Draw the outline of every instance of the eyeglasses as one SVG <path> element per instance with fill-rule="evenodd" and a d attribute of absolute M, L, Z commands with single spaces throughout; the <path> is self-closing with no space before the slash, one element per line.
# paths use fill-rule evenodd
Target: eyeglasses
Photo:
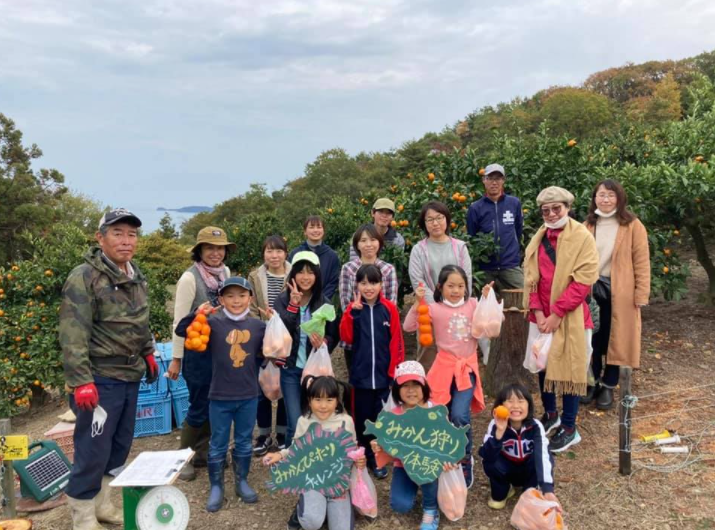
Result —
<path fill-rule="evenodd" d="M 428 224 L 436 224 L 440 223 L 446 219 L 447 218 L 443 215 L 433 217 L 425 219 L 425 223 Z"/>
<path fill-rule="evenodd" d="M 559 215 L 561 212 L 562 208 L 561 204 L 550 208 L 548 207 L 542 207 L 541 209 L 541 213 L 543 217 L 547 217 L 551 213 L 555 215 Z"/>
<path fill-rule="evenodd" d="M 494 175 L 496 176 L 489 175 L 482 178 L 486 181 L 490 181 L 493 182 L 500 181 L 505 179 L 505 177 L 501 175 Z"/>
<path fill-rule="evenodd" d="M 616 194 L 614 193 L 609 193 L 611 194 L 605 193 L 598 193 L 595 197 L 601 200 L 607 200 L 605 199 L 612 200 L 616 200 L 617 198 Z"/>

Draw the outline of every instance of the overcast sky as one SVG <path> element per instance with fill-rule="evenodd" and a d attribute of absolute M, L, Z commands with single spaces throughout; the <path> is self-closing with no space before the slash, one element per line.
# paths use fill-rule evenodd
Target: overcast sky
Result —
<path fill-rule="evenodd" d="M 249 182 L 265 182 L 274 190 L 296 176 L 322 151 L 339 145 L 351 153 L 386 150 L 455 122 L 478 107 L 532 94 L 551 85 L 580 84 L 590 73 L 629 62 L 682 58 L 715 49 L 715 3 L 711 0 L 505 0 L 485 2 L 478 0 L 100 0 L 0 0 L 0 111 L 13 119 L 23 132 L 25 143 L 37 143 L 45 154 L 36 167 L 55 167 L 66 175 L 68 186 L 106 204 L 144 211 L 160 206 L 212 205 L 247 190 Z"/>

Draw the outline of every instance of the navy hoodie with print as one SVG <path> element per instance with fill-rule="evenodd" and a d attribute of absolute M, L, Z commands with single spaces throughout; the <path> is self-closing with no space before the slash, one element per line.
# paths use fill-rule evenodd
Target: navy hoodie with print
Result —
<path fill-rule="evenodd" d="M 312 251 L 319 257 L 322 283 L 322 293 L 328 300 L 332 300 L 333 296 L 337 289 L 338 285 L 341 266 L 340 260 L 336 252 L 326 244 L 322 243 L 316 247 L 312 247 L 305 241 L 300 245 L 292 250 L 288 256 L 288 261 L 291 262 L 296 253 L 302 251 Z"/>
<path fill-rule="evenodd" d="M 497 254 L 490 257 L 490 261 L 486 263 L 479 263 L 479 269 L 489 271 L 515 268 L 521 266 L 521 241 L 523 229 L 523 215 L 520 200 L 504 193 L 496 203 L 485 195 L 477 201 L 471 204 L 467 213 L 467 231 L 472 237 L 479 233 L 494 233 L 494 239 L 499 247 Z"/>

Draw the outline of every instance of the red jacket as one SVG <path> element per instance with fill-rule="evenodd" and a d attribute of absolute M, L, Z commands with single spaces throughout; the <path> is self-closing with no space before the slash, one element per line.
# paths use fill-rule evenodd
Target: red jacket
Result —
<path fill-rule="evenodd" d="M 535 323 L 536 319 L 533 311 L 542 310 L 547 318 L 552 312 L 562 317 L 567 313 L 576 309 L 579 304 L 583 305 L 585 329 L 593 329 L 593 324 L 588 306 L 585 300 L 591 289 L 591 286 L 572 281 L 567 288 L 555 302 L 551 305 L 551 291 L 555 270 L 555 266 L 544 249 L 543 245 L 539 245 L 538 254 L 539 271 L 540 277 L 536 293 L 530 293 L 529 314 L 529 321 Z M 556 251 L 559 236 L 563 230 L 547 229 L 546 234 L 552 246 Z"/>
<path fill-rule="evenodd" d="M 386 299 L 381 293 L 378 301 L 372 306 L 364 303 L 362 311 L 353 309 L 353 303 L 348 304 L 340 323 L 340 339 L 352 347 L 353 355 L 350 371 L 350 384 L 357 388 L 380 389 L 387 388 L 391 385 L 396 366 L 404 360 L 404 344 L 400 316 L 395 304 Z"/>

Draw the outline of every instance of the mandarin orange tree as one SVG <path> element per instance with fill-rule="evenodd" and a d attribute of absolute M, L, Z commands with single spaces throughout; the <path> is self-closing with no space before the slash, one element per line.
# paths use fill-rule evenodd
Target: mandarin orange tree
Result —
<path fill-rule="evenodd" d="M 58 338 L 58 314 L 62 285 L 69 272 L 80 262 L 87 247 L 86 237 L 78 227 L 61 225 L 56 227 L 49 236 L 42 238 L 26 237 L 25 242 L 27 248 L 35 249 L 32 258 L 1 267 L 0 296 L 0 374 L 0 417 L 9 417 L 26 406 L 40 404 L 46 390 L 52 388 L 61 390 L 63 386 L 62 358 Z"/>

